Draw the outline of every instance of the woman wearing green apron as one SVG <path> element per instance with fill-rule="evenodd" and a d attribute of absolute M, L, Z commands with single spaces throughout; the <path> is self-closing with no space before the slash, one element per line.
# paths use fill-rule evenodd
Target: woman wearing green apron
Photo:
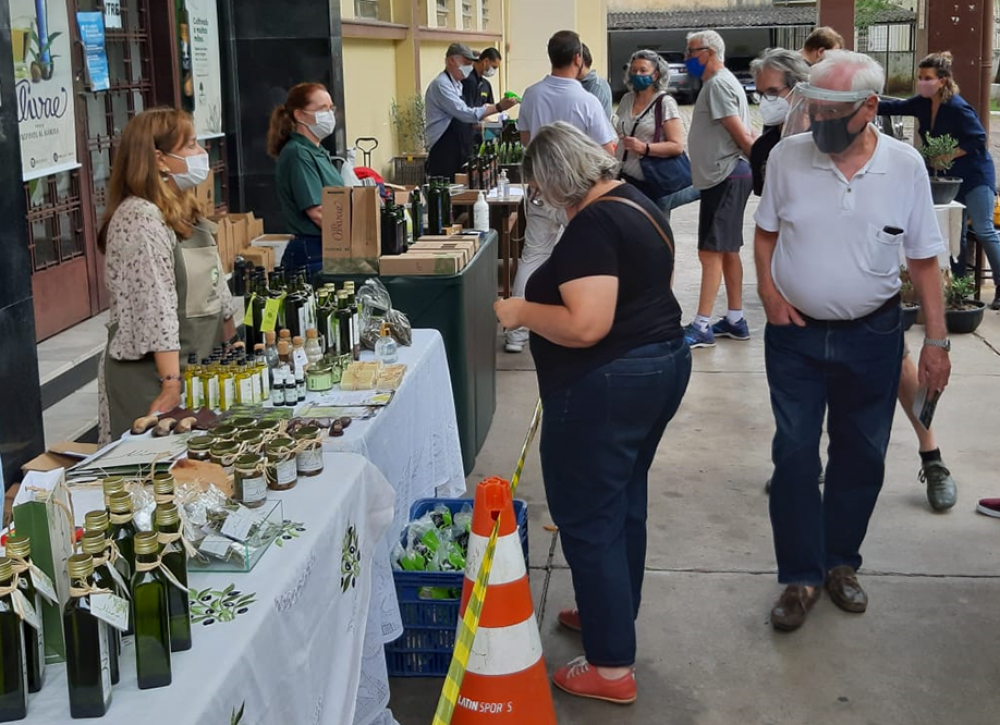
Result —
<path fill-rule="evenodd" d="M 212 234 L 213 225 L 202 217 L 192 190 L 209 176 L 208 154 L 198 145 L 190 116 L 183 111 L 167 108 L 146 111 L 133 118 L 125 128 L 114 159 L 105 214 L 97 245 L 105 254 L 105 280 L 110 302 L 107 346 L 99 369 L 100 441 L 109 442 L 130 428 L 135 418 L 170 411 L 181 404 L 182 382 L 181 365 L 193 352 L 199 360 L 210 355 L 215 346 L 235 336 L 234 308 Z"/>

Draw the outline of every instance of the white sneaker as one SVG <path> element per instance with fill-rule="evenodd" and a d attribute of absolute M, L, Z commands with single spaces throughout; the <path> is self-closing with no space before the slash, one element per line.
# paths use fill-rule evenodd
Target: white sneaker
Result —
<path fill-rule="evenodd" d="M 506 353 L 522 353 L 524 349 L 524 345 L 520 343 L 506 342 L 504 348 Z"/>

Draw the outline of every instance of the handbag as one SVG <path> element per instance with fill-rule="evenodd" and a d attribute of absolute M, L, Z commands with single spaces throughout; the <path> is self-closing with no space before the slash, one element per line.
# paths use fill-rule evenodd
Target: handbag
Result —
<path fill-rule="evenodd" d="M 648 195 L 655 200 L 674 193 L 692 185 L 691 167 L 689 157 L 685 151 L 674 157 L 653 157 L 649 155 L 640 157 L 640 163 L 643 173 Z M 653 143 L 659 143 L 662 139 L 662 127 L 663 123 L 662 100 L 665 94 L 661 94 L 654 102 L 655 108 L 655 129 Z"/>

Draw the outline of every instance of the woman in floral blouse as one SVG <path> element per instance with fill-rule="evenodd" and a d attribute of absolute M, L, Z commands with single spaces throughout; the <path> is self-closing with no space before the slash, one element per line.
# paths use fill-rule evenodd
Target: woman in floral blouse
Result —
<path fill-rule="evenodd" d="M 199 360 L 210 355 L 216 345 L 235 336 L 234 305 L 227 286 L 212 233 L 213 225 L 202 217 L 192 189 L 208 177 L 208 155 L 197 142 L 191 117 L 183 111 L 164 108 L 145 111 L 129 121 L 115 154 L 105 214 L 97 245 L 105 254 L 105 281 L 110 301 L 109 337 L 99 374 L 101 440 L 106 443 L 129 428 L 137 417 L 168 412 L 181 404 L 181 366 L 193 352 Z"/>

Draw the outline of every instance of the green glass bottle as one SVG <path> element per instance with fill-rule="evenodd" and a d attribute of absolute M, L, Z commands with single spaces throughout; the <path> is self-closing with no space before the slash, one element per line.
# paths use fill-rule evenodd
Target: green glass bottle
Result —
<path fill-rule="evenodd" d="M 66 670 L 70 704 L 70 713 L 73 718 L 103 717 L 110 707 L 112 695 L 108 625 L 91 614 L 89 594 L 81 594 L 79 590 L 87 590 L 93 583 L 93 560 L 89 554 L 78 554 L 70 557 L 67 564 L 68 572 L 71 582 L 71 595 L 63 610 L 63 624 L 66 652 Z"/>
<path fill-rule="evenodd" d="M 25 662 L 25 644 L 23 634 L 23 622 L 14 610 L 10 595 L 0 596 L 0 723 L 23 719 L 27 716 L 28 683 Z M 13 576 L 12 561 L 4 556 L 0 561 L 0 587 L 9 587 Z"/>
<path fill-rule="evenodd" d="M 154 496 L 156 504 L 173 503 L 174 499 L 175 481 L 172 474 L 168 472 L 161 472 L 154 474 L 153 481 Z"/>
<path fill-rule="evenodd" d="M 158 563 L 159 542 L 155 532 L 141 532 L 135 536 L 136 572 L 132 579 L 132 592 L 136 658 L 137 681 L 139 689 L 149 689 L 171 685 L 172 680 L 171 661 L 170 618 L 168 600 L 168 590 L 176 587 L 170 584 Z"/>
<path fill-rule="evenodd" d="M 130 495 L 125 491 L 112 495 L 110 503 L 111 507 L 110 517 L 111 521 L 111 528 L 108 538 L 116 544 L 120 555 L 118 566 L 119 571 L 128 582 L 134 572 L 135 558 L 133 540 L 138 531 L 133 522 L 133 503 Z"/>
<path fill-rule="evenodd" d="M 94 587 L 106 589 L 124 598 L 128 598 L 126 593 L 122 591 L 108 570 L 109 564 L 107 560 L 107 540 L 103 534 L 98 532 L 85 533 L 82 539 L 82 552 L 92 557 Z M 121 649 L 121 632 L 115 628 L 103 623 L 108 629 L 109 659 L 111 681 L 112 685 L 118 684 L 120 678 L 119 657 Z"/>
<path fill-rule="evenodd" d="M 35 587 L 28 569 L 31 552 L 31 539 L 26 536 L 12 536 L 7 539 L 5 551 L 8 557 L 12 560 L 14 569 L 19 575 L 19 589 L 38 614 L 38 622 L 42 624 L 42 599 Z M 43 685 L 46 665 L 45 658 L 44 629 L 36 629 L 23 621 L 23 632 L 28 683 L 28 691 L 33 693 L 41 690 Z"/>
<path fill-rule="evenodd" d="M 191 633 L 190 606 L 187 589 L 188 584 L 186 554 L 182 545 L 178 540 L 181 524 L 178 510 L 175 504 L 159 504 L 155 511 L 155 524 L 162 550 L 161 556 L 163 563 L 184 587 L 183 591 L 175 586 L 170 586 L 167 593 L 170 613 L 170 629 L 171 651 L 185 651 L 192 647 Z"/>
<path fill-rule="evenodd" d="M 88 512 L 85 514 L 84 533 L 97 532 L 105 534 L 110 530 L 110 517 L 106 510 L 102 509 Z"/>
<path fill-rule="evenodd" d="M 123 476 L 112 476 L 102 479 L 102 485 L 106 508 L 110 513 L 110 499 L 113 494 L 121 492 L 125 492 L 125 482 Z"/>

